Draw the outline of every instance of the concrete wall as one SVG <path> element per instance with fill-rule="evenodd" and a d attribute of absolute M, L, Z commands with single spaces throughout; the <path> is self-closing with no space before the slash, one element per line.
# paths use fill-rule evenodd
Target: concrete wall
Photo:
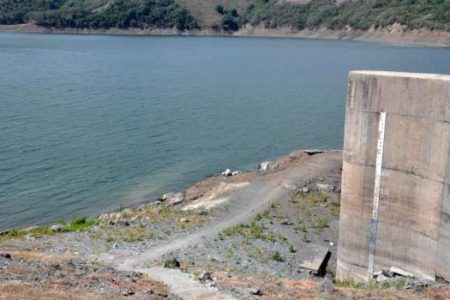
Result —
<path fill-rule="evenodd" d="M 359 71 L 350 73 L 346 111 L 344 153 L 337 273 L 338 279 L 366 280 L 368 278 L 369 240 L 373 207 L 375 168 L 380 112 L 386 112 L 386 117 L 379 205 L 377 223 L 374 272 L 394 266 L 413 273 L 419 277 L 434 278 L 438 275 L 450 281 L 450 86 L 450 76 L 404 73 Z"/>

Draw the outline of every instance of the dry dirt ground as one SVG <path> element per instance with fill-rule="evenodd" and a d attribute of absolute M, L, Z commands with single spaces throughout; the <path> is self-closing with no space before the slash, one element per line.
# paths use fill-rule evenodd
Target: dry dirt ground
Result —
<path fill-rule="evenodd" d="M 184 192 L 160 202 L 145 204 L 137 208 L 108 213 L 95 218 L 64 223 L 56 232 L 48 227 L 14 231 L 0 235 L 0 299 L 159 299 L 163 298 L 180 299 L 450 299 L 450 287 L 446 284 L 420 285 L 402 281 L 383 286 L 372 284 L 363 286 L 350 282 L 334 282 L 337 243 L 342 152 L 297 151 L 266 164 L 266 170 L 244 172 L 235 176 L 226 177 L 219 175 L 205 179 Z M 306 266 L 308 261 L 323 257 L 323 249 L 330 251 L 331 255 L 322 278 L 315 275 Z"/>

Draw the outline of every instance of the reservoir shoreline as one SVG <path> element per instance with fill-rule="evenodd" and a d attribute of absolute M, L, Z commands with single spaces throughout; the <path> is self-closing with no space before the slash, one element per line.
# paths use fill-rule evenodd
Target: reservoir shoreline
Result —
<path fill-rule="evenodd" d="M 414 30 L 404 30 L 402 26 L 398 24 L 394 24 L 382 29 L 377 29 L 371 28 L 365 31 L 349 29 L 341 30 L 333 30 L 325 28 L 313 29 L 307 29 L 300 31 L 289 28 L 281 28 L 271 29 L 262 27 L 246 26 L 233 33 L 218 31 L 209 28 L 189 31 L 181 31 L 174 29 L 152 29 L 130 28 L 126 29 L 116 28 L 100 29 L 52 28 L 40 26 L 33 24 L 18 24 L 14 25 L 0 25 L 0 32 L 33 33 L 58 34 L 112 35 L 160 36 L 208 36 L 231 37 L 261 37 L 284 38 L 322 39 L 339 40 L 348 40 L 368 42 L 375 42 L 405 46 L 416 46 L 439 47 L 447 48 L 450 47 L 450 32 L 442 31 L 435 31 L 426 29 Z"/>

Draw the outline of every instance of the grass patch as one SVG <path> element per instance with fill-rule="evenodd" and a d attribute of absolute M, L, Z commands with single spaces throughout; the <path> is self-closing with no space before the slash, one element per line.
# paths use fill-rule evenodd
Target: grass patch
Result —
<path fill-rule="evenodd" d="M 64 231 L 69 232 L 77 232 L 84 231 L 88 229 L 93 226 L 98 225 L 101 223 L 99 219 L 95 218 L 92 218 L 82 217 L 80 218 L 76 218 L 66 224 L 63 221 L 62 225 L 64 225 Z"/>
<path fill-rule="evenodd" d="M 322 229 L 328 227 L 329 227 L 329 222 L 327 218 L 320 218 L 316 220 L 315 221 L 313 227 L 314 228 Z"/>
<path fill-rule="evenodd" d="M 278 251 L 274 251 L 276 252 L 273 252 L 271 257 L 272 259 L 273 260 L 278 262 L 282 262 L 284 261 L 281 255 Z"/>
<path fill-rule="evenodd" d="M 366 283 L 357 282 L 352 280 L 336 280 L 334 284 L 338 287 L 348 288 L 361 289 L 371 290 L 376 289 L 390 289 L 399 290 L 404 289 L 410 286 L 410 282 L 408 278 L 404 277 L 393 278 L 382 282 L 376 282 L 373 278 Z"/>
<path fill-rule="evenodd" d="M 67 223 L 61 220 L 59 223 L 65 227 L 62 231 L 54 231 L 50 229 L 50 226 L 42 226 L 34 228 L 29 230 L 21 229 L 15 229 L 4 233 L 0 235 L 0 240 L 4 240 L 18 238 L 23 237 L 29 235 L 33 237 L 38 238 L 45 236 L 58 234 L 66 232 L 79 232 L 84 231 L 95 225 L 99 225 L 101 222 L 98 218 L 92 218 L 83 217 L 79 218 L 75 218 L 71 221 Z"/>
<path fill-rule="evenodd" d="M 284 236 L 265 231 L 264 227 L 258 223 L 254 220 L 249 224 L 239 224 L 225 229 L 221 234 L 222 236 L 229 237 L 235 235 L 240 235 L 248 239 L 257 239 L 266 240 L 274 242 L 278 240 L 283 241 L 288 240 Z"/>

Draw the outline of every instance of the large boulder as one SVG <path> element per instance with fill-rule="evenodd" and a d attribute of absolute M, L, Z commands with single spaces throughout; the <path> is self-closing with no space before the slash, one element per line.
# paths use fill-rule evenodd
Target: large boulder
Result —
<path fill-rule="evenodd" d="M 264 172 L 265 171 L 273 170 L 277 168 L 278 168 L 278 164 L 275 162 L 269 161 L 266 161 L 259 163 L 258 167 L 258 171 Z"/>
<path fill-rule="evenodd" d="M 184 193 L 166 193 L 168 194 L 164 194 L 161 199 L 164 203 L 165 202 L 170 205 L 175 205 L 180 203 L 184 201 L 185 198 Z"/>

